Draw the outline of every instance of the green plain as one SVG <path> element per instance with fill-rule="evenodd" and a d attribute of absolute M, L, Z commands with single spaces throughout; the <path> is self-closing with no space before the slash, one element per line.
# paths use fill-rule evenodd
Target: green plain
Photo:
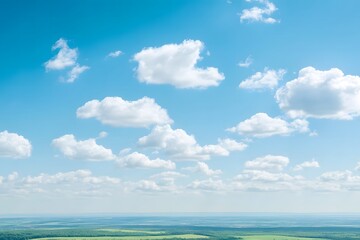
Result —
<path fill-rule="evenodd" d="M 146 240 L 167 239 L 204 239 L 208 238 L 208 236 L 193 234 L 180 234 L 178 235 L 172 235 L 152 236 L 133 236 L 109 237 L 60 237 L 40 238 L 32 239 L 35 240 Z"/>
<path fill-rule="evenodd" d="M 253 235 L 251 236 L 243 236 L 239 237 L 240 239 L 247 240 L 325 240 L 327 239 L 314 238 L 296 237 L 290 236 L 272 235 Z"/>

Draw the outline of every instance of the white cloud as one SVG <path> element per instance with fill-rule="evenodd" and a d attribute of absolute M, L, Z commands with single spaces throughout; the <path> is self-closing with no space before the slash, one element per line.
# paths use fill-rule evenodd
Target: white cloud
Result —
<path fill-rule="evenodd" d="M 1 132 L 0 133 L 0 158 L 11 158 L 16 159 L 27 158 L 31 156 L 32 146 L 29 140 L 20 135 L 16 133 L 11 133 L 7 131 L 3 131 Z"/>
<path fill-rule="evenodd" d="M 258 182 L 256 181 L 265 182 L 272 182 L 287 181 L 291 181 L 295 179 L 303 179 L 300 177 L 294 177 L 288 174 L 284 173 L 275 173 L 262 170 L 244 170 L 243 172 L 235 177 L 235 180 L 247 181 L 251 181 Z"/>
<path fill-rule="evenodd" d="M 138 146 L 143 147 L 153 148 L 157 150 L 162 150 L 170 157 L 174 159 L 181 160 L 208 160 L 211 156 L 215 155 L 222 156 L 228 156 L 231 151 L 237 150 L 237 151 L 245 149 L 246 145 L 229 139 L 221 140 L 219 144 L 213 145 L 208 145 L 200 146 L 197 142 L 194 136 L 187 133 L 182 129 L 172 129 L 170 125 L 165 125 L 161 126 L 157 126 L 153 128 L 150 134 L 146 136 L 142 137 L 138 140 Z"/>
<path fill-rule="evenodd" d="M 306 161 L 302 163 L 297 165 L 294 167 L 294 171 L 300 171 L 306 168 L 319 168 L 320 166 L 320 165 L 317 161 L 313 160 L 311 161 Z"/>
<path fill-rule="evenodd" d="M 261 170 L 246 170 L 241 173 L 235 177 L 231 185 L 234 190 L 239 191 L 262 191 L 260 192 L 267 191 L 296 191 L 305 189 L 307 185 L 307 181 L 301 176 L 292 176 L 288 174 L 284 173 L 273 173 Z"/>
<path fill-rule="evenodd" d="M 238 66 L 240 67 L 247 68 L 253 63 L 253 58 L 252 60 L 251 56 L 249 56 L 244 60 L 246 61 L 239 62 Z"/>
<path fill-rule="evenodd" d="M 69 48 L 69 47 L 66 40 L 62 38 L 61 38 L 53 45 L 52 49 L 53 51 L 59 49 L 59 51 L 57 55 L 51 59 L 46 62 L 44 64 L 47 71 L 52 70 L 63 70 L 72 67 L 67 73 L 68 77 L 67 78 L 61 77 L 61 79 L 68 83 L 72 83 L 78 78 L 80 74 L 89 69 L 89 67 L 87 66 L 82 66 L 77 63 L 78 54 L 78 50 L 77 48 L 73 49 Z"/>
<path fill-rule="evenodd" d="M 318 179 L 318 181 L 314 181 L 316 184 L 317 190 L 315 187 L 315 190 L 336 191 L 360 191 L 360 176 L 358 175 L 354 175 L 351 171 L 347 170 L 343 171 L 338 171 L 326 172 L 321 175 Z"/>
<path fill-rule="evenodd" d="M 62 38 L 60 38 L 52 47 L 52 51 L 59 49 L 59 51 L 57 55 L 53 58 L 46 62 L 45 65 L 46 70 L 61 70 L 71 66 L 75 65 L 77 60 L 78 54 L 78 50 L 77 48 L 73 49 L 69 48 L 69 47 L 66 40 Z"/>
<path fill-rule="evenodd" d="M 298 132 L 303 133 L 309 131 L 308 125 L 309 123 L 305 120 L 301 119 L 297 119 L 292 122 L 288 122 L 278 117 L 273 118 L 269 116 L 265 113 L 257 113 L 250 118 L 240 122 L 237 126 L 227 129 L 228 131 L 251 137 L 255 137 L 260 138 L 268 137 L 278 135 L 284 136 L 289 135 L 294 132 Z"/>
<path fill-rule="evenodd" d="M 253 7 L 249 9 L 245 9 L 241 11 L 240 17 L 240 21 L 243 22 L 261 22 L 270 24 L 278 22 L 279 21 L 271 17 L 272 14 L 277 10 L 278 10 L 275 5 L 271 2 L 267 0 L 247 0 L 247 2 L 258 2 L 263 5 L 260 9 L 260 7 Z"/>
<path fill-rule="evenodd" d="M 218 145 L 224 148 L 229 151 L 241 151 L 245 150 L 248 146 L 248 145 L 242 142 L 236 142 L 238 141 L 231 139 L 227 138 L 225 139 L 218 139 Z"/>
<path fill-rule="evenodd" d="M 159 176 L 155 177 L 152 176 L 151 179 L 145 180 L 141 180 L 137 182 L 129 182 L 128 184 L 130 189 L 132 189 L 136 191 L 140 191 L 149 193 L 162 192 L 170 192 L 175 193 L 179 191 L 180 189 L 175 183 L 175 179 L 176 177 L 170 175 L 174 175 L 173 172 L 167 172 L 167 174 L 164 173 L 164 176 L 162 177 Z M 169 175 L 169 176 L 165 177 L 165 175 Z"/>
<path fill-rule="evenodd" d="M 283 156 L 267 155 L 265 156 L 256 158 L 256 159 L 249 161 L 245 162 L 245 167 L 251 169 L 256 169 L 272 171 L 281 171 L 289 164 L 289 160 L 288 157 Z"/>
<path fill-rule="evenodd" d="M 12 182 L 18 179 L 19 175 L 18 172 L 12 172 L 12 173 L 8 175 L 7 180 L 11 182 Z"/>
<path fill-rule="evenodd" d="M 67 197 L 71 198 L 79 196 L 84 197 L 104 197 L 113 195 L 124 190 L 122 181 L 119 178 L 107 176 L 94 176 L 90 170 L 80 169 L 80 170 L 52 173 L 54 174 L 47 173 L 43 173 L 36 175 L 30 175 L 22 178 L 17 172 L 10 173 L 7 178 L 4 178 L 3 185 L 0 191 L 0 195 L 13 197 L 34 194 L 48 198 L 49 197 L 56 197 L 60 196 L 62 200 Z"/>
<path fill-rule="evenodd" d="M 76 64 L 68 73 L 68 77 L 65 81 L 69 83 L 73 83 L 79 76 L 82 73 L 89 69 L 89 67 L 87 66 L 81 66 L 78 64 Z"/>
<path fill-rule="evenodd" d="M 49 184 L 74 183 L 97 184 L 117 184 L 121 182 L 121 180 L 117 178 L 107 177 L 109 176 L 103 176 L 97 177 L 93 176 L 91 170 L 81 169 L 75 171 L 65 172 L 61 172 L 51 175 L 43 173 L 37 176 L 29 176 L 24 179 L 24 183 L 29 184 Z"/>
<path fill-rule="evenodd" d="M 141 180 L 135 185 L 135 189 L 138 190 L 148 192 L 155 192 L 162 191 L 162 189 L 155 181 L 149 180 Z"/>
<path fill-rule="evenodd" d="M 82 160 L 95 161 L 99 161 L 114 160 L 116 155 L 113 154 L 111 149 L 108 149 L 96 143 L 96 139 L 91 138 L 83 141 L 76 140 L 75 136 L 71 134 L 68 134 L 53 140 L 52 145 L 58 149 L 64 156 L 70 159 Z"/>
<path fill-rule="evenodd" d="M 340 119 L 352 119 L 352 118 L 360 115 L 360 76 L 345 75 L 340 69 L 335 68 L 325 71 L 317 70 L 312 67 L 307 67 L 300 70 L 297 78 L 286 83 L 286 85 L 278 89 L 275 96 L 280 108 L 286 112 L 291 118 L 306 118 L 310 117 L 317 118 Z"/>
<path fill-rule="evenodd" d="M 214 179 L 216 180 L 209 178 L 211 179 L 201 180 L 197 180 L 193 181 L 190 185 L 187 186 L 188 188 L 196 190 L 209 191 L 221 191 L 226 189 L 225 185 L 222 180 L 218 179 Z"/>
<path fill-rule="evenodd" d="M 283 77 L 286 72 L 284 69 L 274 70 L 265 68 L 263 72 L 257 72 L 253 75 L 243 81 L 239 84 L 239 87 L 245 89 L 263 89 L 267 88 L 269 89 L 273 89 L 278 86 L 278 83 Z"/>
<path fill-rule="evenodd" d="M 185 177 L 187 176 L 178 172 L 172 171 L 165 171 L 167 172 L 162 172 L 151 176 L 150 178 L 153 179 L 169 179 L 169 178 L 173 179 L 181 177 Z"/>
<path fill-rule="evenodd" d="M 144 97 L 135 101 L 128 101 L 124 100 L 120 97 L 105 97 L 102 101 L 96 100 L 89 101 L 79 108 L 77 110 L 77 117 L 85 119 L 90 118 L 95 118 L 104 124 L 116 127 L 150 127 L 148 126 L 159 124 L 159 125 L 173 123 L 172 119 L 168 116 L 167 111 L 157 104 L 153 98 Z"/>
<path fill-rule="evenodd" d="M 355 168 L 356 171 L 359 171 L 360 169 L 360 162 L 358 162 Z"/>
<path fill-rule="evenodd" d="M 108 57 L 110 57 L 114 58 L 118 57 L 123 54 L 122 51 L 118 50 L 111 52 L 108 54 Z"/>
<path fill-rule="evenodd" d="M 117 160 L 117 164 L 121 167 L 134 168 L 160 168 L 167 169 L 171 170 L 176 168 L 176 164 L 173 162 L 168 160 L 164 160 L 157 158 L 153 160 L 149 159 L 146 155 L 136 152 L 132 153 L 122 157 L 121 156 L 119 160 Z"/>
<path fill-rule="evenodd" d="M 192 167 L 183 168 L 185 169 L 183 170 L 187 170 L 192 172 L 205 174 L 207 176 L 214 176 L 222 174 L 222 171 L 220 170 L 216 170 L 210 169 L 208 165 L 206 163 L 202 162 L 197 162 L 196 166 Z"/>
<path fill-rule="evenodd" d="M 358 176 L 353 176 L 352 172 L 348 170 L 344 171 L 335 171 L 323 173 L 320 177 L 321 180 L 326 181 L 345 181 L 360 180 L 360 177 Z"/>
<path fill-rule="evenodd" d="M 157 48 L 147 48 L 134 55 L 134 60 L 138 62 L 137 72 L 137 76 L 140 82 L 151 84 L 169 84 L 179 88 L 207 88 L 213 86 L 218 86 L 223 79 L 224 81 L 224 75 L 218 71 L 218 69 L 213 67 L 201 68 L 196 66 L 197 62 L 201 60 L 200 53 L 204 47 L 204 45 L 201 41 L 195 40 L 186 40 L 179 44 L 167 44 Z"/>

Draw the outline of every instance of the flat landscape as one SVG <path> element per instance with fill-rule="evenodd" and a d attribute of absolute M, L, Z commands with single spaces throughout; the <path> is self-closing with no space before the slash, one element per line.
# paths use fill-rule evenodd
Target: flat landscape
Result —
<path fill-rule="evenodd" d="M 360 217 L 351 215 L 341 216 L 328 216 L 278 215 L 244 215 L 242 216 L 159 216 L 155 217 L 143 216 L 99 217 L 73 217 L 47 218 L 43 217 L 25 218 L 0 218 L 0 240 L 115 240 L 126 239 L 130 240 L 195 239 L 223 240 L 227 239 L 260 240 L 351 240 L 360 239 Z"/>

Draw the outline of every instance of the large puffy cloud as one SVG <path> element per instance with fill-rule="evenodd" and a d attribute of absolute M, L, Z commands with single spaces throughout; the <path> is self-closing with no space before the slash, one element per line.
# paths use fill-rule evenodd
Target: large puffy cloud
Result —
<path fill-rule="evenodd" d="M 276 70 L 269 69 L 265 69 L 264 72 L 257 72 L 253 75 L 243 81 L 239 84 L 239 87 L 245 89 L 262 89 L 266 88 L 273 89 L 277 86 L 279 81 L 282 80 L 283 76 L 286 72 L 286 71 L 282 69 Z"/>
<path fill-rule="evenodd" d="M 270 170 L 281 171 L 289 164 L 289 160 L 288 157 L 282 156 L 271 155 L 267 155 L 265 156 L 256 158 L 253 160 L 245 162 L 245 166 L 246 168 L 255 169 Z"/>
<path fill-rule="evenodd" d="M 76 48 L 73 49 L 69 47 L 66 40 L 62 38 L 61 38 L 53 45 L 52 50 L 54 51 L 58 49 L 59 49 L 59 51 L 57 55 L 51 59 L 49 60 L 44 64 L 47 71 L 52 70 L 62 70 L 66 69 L 71 68 L 68 72 L 68 77 L 66 78 L 62 77 L 62 79 L 66 82 L 71 83 L 75 81 L 79 76 L 80 74 L 89 69 L 89 67 L 87 66 L 81 66 L 81 65 L 77 63 L 78 53 L 78 49 Z"/>
<path fill-rule="evenodd" d="M 212 67 L 202 68 L 196 67 L 197 62 L 201 59 L 200 53 L 204 46 L 203 42 L 196 40 L 186 40 L 179 44 L 167 44 L 157 48 L 147 48 L 134 55 L 134 60 L 138 62 L 137 72 L 137 76 L 140 82 L 151 84 L 169 84 L 179 88 L 205 88 L 213 86 L 218 86 L 223 79 L 224 81 L 224 75 L 217 70 L 219 69 Z"/>
<path fill-rule="evenodd" d="M 104 124 L 119 127 L 147 127 L 158 124 L 168 124 L 173 122 L 171 118 L 168 116 L 167 111 L 157 104 L 153 98 L 144 97 L 135 101 L 127 101 L 119 97 L 107 97 L 102 100 L 92 100 L 84 104 L 84 105 L 77 109 L 77 117 L 82 119 L 95 118 Z"/>
<path fill-rule="evenodd" d="M 115 155 L 113 154 L 111 149 L 108 149 L 103 146 L 97 144 L 95 139 L 93 138 L 81 141 L 82 140 L 76 140 L 75 136 L 71 134 L 67 134 L 52 141 L 53 146 L 57 148 L 64 156 L 70 159 L 83 160 L 94 161 L 98 161 L 115 160 Z"/>
<path fill-rule="evenodd" d="M 0 132 L 0 158 L 11 158 L 18 159 L 30 157 L 32 149 L 32 146 L 29 140 L 22 136 L 17 134 L 18 133 L 11 133 L 7 131 L 4 131 Z"/>
<path fill-rule="evenodd" d="M 249 9 L 245 9 L 241 11 L 240 17 L 240 21 L 243 22 L 261 22 L 270 24 L 278 22 L 277 20 L 271 17 L 271 16 L 277 9 L 275 5 L 271 2 L 267 0 L 246 0 L 249 2 L 258 2 L 262 4 L 264 6 L 260 7 L 253 7 Z"/>
<path fill-rule="evenodd" d="M 214 176 L 222 174 L 222 171 L 220 170 L 214 170 L 209 167 L 206 163 L 202 162 L 198 162 L 195 167 L 188 167 L 183 169 L 193 172 L 200 173 L 204 174 L 208 176 Z"/>
<path fill-rule="evenodd" d="M 228 129 L 227 131 L 236 132 L 242 135 L 261 138 L 268 137 L 275 135 L 289 135 L 294 132 L 308 132 L 309 130 L 307 121 L 302 119 L 297 119 L 291 122 L 288 122 L 278 117 L 273 118 L 269 116 L 265 113 L 257 113 L 250 118 L 245 120 L 241 122 L 236 126 Z"/>
<path fill-rule="evenodd" d="M 149 159 L 149 157 L 141 153 L 135 152 L 132 153 L 122 157 L 121 156 L 119 160 L 117 160 L 117 164 L 121 167 L 136 168 L 160 168 L 167 169 L 171 170 L 176 168 L 176 164 L 175 163 L 168 160 L 164 160 L 157 158 L 153 160 Z"/>
<path fill-rule="evenodd" d="M 339 69 L 335 68 L 324 71 L 318 70 L 312 67 L 307 67 L 300 70 L 297 78 L 286 83 L 286 85 L 278 89 L 275 96 L 280 108 L 286 112 L 290 117 L 295 118 L 301 117 L 306 118 L 310 117 L 317 118 L 340 119 L 352 119 L 352 118 L 360 115 L 360 76 L 346 75 Z"/>
<path fill-rule="evenodd" d="M 193 135 L 189 135 L 187 132 L 182 129 L 172 129 L 170 125 L 164 125 L 162 126 L 157 126 L 153 128 L 150 134 L 146 136 L 142 137 L 138 140 L 138 146 L 144 147 L 153 148 L 157 150 L 163 150 L 169 157 L 180 160 L 190 160 L 194 159 L 203 160 L 208 160 L 213 155 L 224 156 L 228 156 L 230 153 L 230 151 L 237 150 L 242 150 L 246 148 L 246 145 L 237 142 L 230 139 L 219 140 L 220 144 L 208 145 L 200 146 Z"/>

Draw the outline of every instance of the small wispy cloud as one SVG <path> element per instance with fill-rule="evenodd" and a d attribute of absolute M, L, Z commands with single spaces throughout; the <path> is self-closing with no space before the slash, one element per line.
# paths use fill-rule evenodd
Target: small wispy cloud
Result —
<path fill-rule="evenodd" d="M 248 56 L 245 60 L 238 63 L 238 66 L 244 68 L 248 68 L 253 62 L 253 60 L 251 56 Z"/>
<path fill-rule="evenodd" d="M 79 75 L 89 69 L 91 67 L 85 66 L 81 66 L 77 61 L 79 53 L 77 48 L 70 48 L 68 45 L 67 40 L 60 38 L 52 47 L 52 51 L 59 50 L 56 56 L 44 63 L 46 71 L 58 70 L 63 70 L 71 68 L 67 73 L 67 78 L 61 76 L 60 78 L 63 82 L 72 83 L 79 77 Z"/>
<path fill-rule="evenodd" d="M 119 50 L 115 50 L 117 51 L 110 52 L 107 56 L 109 57 L 116 58 L 123 54 L 123 52 Z"/>
<path fill-rule="evenodd" d="M 263 7 L 258 7 L 256 6 L 249 9 L 243 9 L 241 13 L 239 14 L 240 16 L 240 21 L 243 22 L 261 22 L 269 24 L 275 23 L 280 21 L 270 16 L 277 10 L 276 5 L 268 0 L 245 0 L 248 2 L 256 2 L 260 3 Z"/>

